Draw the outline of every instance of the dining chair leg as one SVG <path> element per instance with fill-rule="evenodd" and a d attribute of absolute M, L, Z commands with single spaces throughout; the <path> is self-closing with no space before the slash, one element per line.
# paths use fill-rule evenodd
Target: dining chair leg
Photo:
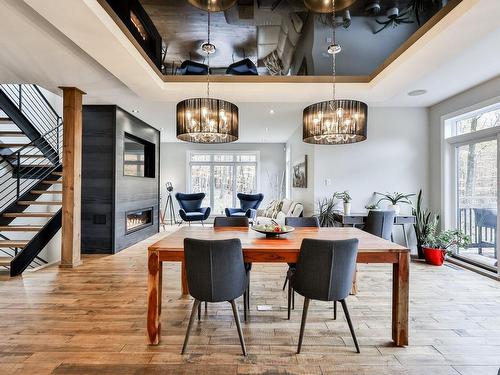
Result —
<path fill-rule="evenodd" d="M 202 320 L 201 319 L 201 303 L 199 303 L 198 306 L 198 321 Z"/>
<path fill-rule="evenodd" d="M 340 302 L 341 302 L 345 316 L 347 320 L 350 331 L 356 348 L 357 353 L 360 353 L 360 351 L 356 336 L 354 330 L 350 317 L 349 313 L 345 300 L 341 300 Z"/>
<path fill-rule="evenodd" d="M 291 308 L 292 290 L 291 283 L 289 283 L 288 286 L 288 290 L 287 313 L 288 311 L 287 319 L 290 320 L 291 314 Z"/>
<path fill-rule="evenodd" d="M 310 299 L 305 297 L 304 302 L 301 323 L 299 338 L 297 353 L 298 354 L 300 354 L 304 333 L 307 316 Z"/>
<path fill-rule="evenodd" d="M 202 227 L 204 227 L 204 222 L 205 221 L 201 220 Z"/>
<path fill-rule="evenodd" d="M 334 320 L 338 319 L 337 318 L 337 301 L 335 301 L 333 302 L 334 314 Z"/>
<path fill-rule="evenodd" d="M 287 275 L 285 279 L 285 282 L 284 282 L 282 290 L 284 291 L 286 287 L 289 277 L 288 276 L 288 272 Z"/>
<path fill-rule="evenodd" d="M 237 306 L 234 300 L 232 300 L 228 302 L 230 302 L 232 307 L 233 314 L 237 329 L 243 354 L 245 356 L 247 355 L 245 342 L 244 339 L 241 327 L 238 311 Z"/>
<path fill-rule="evenodd" d="M 247 319 L 247 291 L 245 291 L 243 297 L 244 314 L 244 320 L 246 323 Z"/>
<path fill-rule="evenodd" d="M 294 310 L 295 306 L 295 297 L 294 299 L 295 295 L 295 292 L 293 288 L 292 289 L 292 310 Z"/>
<path fill-rule="evenodd" d="M 251 281 L 250 275 L 251 277 L 251 273 L 249 270 L 248 274 L 248 278 L 247 293 L 247 305 L 248 311 L 250 308 L 250 287 Z"/>
<path fill-rule="evenodd" d="M 183 346 L 181 354 L 184 354 L 186 350 L 190 336 L 190 334 L 195 316 L 197 310 L 200 305 L 200 301 L 198 300 L 194 300 L 192 311 L 190 317 L 189 323 L 187 329 Z"/>

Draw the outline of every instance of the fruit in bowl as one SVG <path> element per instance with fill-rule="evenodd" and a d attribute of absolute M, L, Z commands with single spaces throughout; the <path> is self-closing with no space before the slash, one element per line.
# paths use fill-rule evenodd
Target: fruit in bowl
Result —
<path fill-rule="evenodd" d="M 288 233 L 294 230 L 294 228 L 290 226 L 288 226 L 280 225 L 276 223 L 271 223 L 273 224 L 257 224 L 253 226 L 252 225 L 252 229 L 258 232 L 266 234 L 266 236 L 276 236 L 282 234 Z"/>

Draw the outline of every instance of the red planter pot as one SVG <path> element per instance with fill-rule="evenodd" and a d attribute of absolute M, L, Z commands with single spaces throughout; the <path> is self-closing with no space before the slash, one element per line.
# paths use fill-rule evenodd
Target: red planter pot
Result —
<path fill-rule="evenodd" d="M 446 251 L 442 249 L 438 249 L 430 248 L 423 247 L 424 256 L 426 263 L 433 265 L 440 266 L 442 266 L 445 258 L 446 252 Z"/>

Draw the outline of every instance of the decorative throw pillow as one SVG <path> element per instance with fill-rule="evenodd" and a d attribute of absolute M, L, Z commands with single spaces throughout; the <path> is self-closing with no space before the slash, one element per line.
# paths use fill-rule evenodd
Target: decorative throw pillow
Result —
<path fill-rule="evenodd" d="M 274 207 L 277 201 L 275 200 L 271 200 L 273 201 L 270 201 L 264 210 L 263 215 L 265 217 L 272 217 L 272 213 L 274 212 Z"/>
<path fill-rule="evenodd" d="M 276 219 L 278 215 L 279 212 L 281 212 L 283 204 L 283 201 L 277 201 L 275 205 L 273 213 L 271 217 L 274 219 Z"/>

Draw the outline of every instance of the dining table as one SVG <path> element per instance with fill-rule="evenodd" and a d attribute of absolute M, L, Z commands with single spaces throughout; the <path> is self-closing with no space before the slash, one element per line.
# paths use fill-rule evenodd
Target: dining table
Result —
<path fill-rule="evenodd" d="M 182 268 L 182 293 L 187 295 L 188 291 L 184 265 L 184 239 L 189 238 L 213 240 L 240 238 L 245 263 L 297 263 L 302 240 L 306 238 L 329 240 L 341 240 L 357 238 L 359 242 L 357 257 L 357 263 L 383 263 L 392 264 L 392 339 L 396 346 L 408 346 L 409 305 L 409 276 L 410 250 L 397 244 L 352 227 L 316 228 L 297 228 L 293 231 L 284 235 L 269 237 L 250 228 L 230 227 L 215 228 L 190 226 L 192 227 L 182 227 L 148 247 L 148 261 L 147 265 L 148 275 L 147 306 L 147 338 L 150 345 L 156 345 L 160 343 L 161 337 L 161 316 L 163 277 L 163 262 L 182 262 Z"/>

